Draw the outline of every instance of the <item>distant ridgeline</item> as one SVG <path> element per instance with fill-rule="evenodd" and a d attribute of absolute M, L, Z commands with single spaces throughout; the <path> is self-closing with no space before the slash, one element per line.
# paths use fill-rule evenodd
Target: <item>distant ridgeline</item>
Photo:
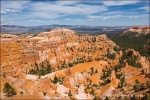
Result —
<path fill-rule="evenodd" d="M 125 26 L 95 26 L 79 25 L 51 25 L 35 26 L 27 26 L 11 25 L 1 25 L 1 32 L 4 33 L 8 33 L 15 34 L 13 33 L 17 34 L 15 33 L 19 34 L 32 33 L 36 34 L 34 33 L 39 33 L 45 31 L 49 31 L 56 28 L 66 28 L 74 30 L 77 32 L 83 33 L 94 34 L 106 33 L 115 32 L 120 32 L 128 29 L 131 27 Z"/>
<path fill-rule="evenodd" d="M 114 42 L 125 50 L 126 49 L 131 48 L 137 51 L 139 51 L 140 54 L 145 56 L 149 56 L 150 54 L 150 45 L 149 47 L 150 39 L 149 40 L 150 32 L 150 26 L 140 26 L 142 27 L 138 26 L 140 27 L 131 27 L 130 29 L 116 35 L 112 37 L 110 37 Z"/>

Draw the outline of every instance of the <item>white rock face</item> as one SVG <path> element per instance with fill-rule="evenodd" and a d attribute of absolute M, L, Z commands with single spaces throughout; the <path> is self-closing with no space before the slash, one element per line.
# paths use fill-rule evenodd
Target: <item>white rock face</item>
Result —
<path fill-rule="evenodd" d="M 81 74 L 83 73 L 76 72 L 78 73 L 75 73 L 75 80 L 77 83 L 82 82 L 86 82 L 87 78 L 89 78 L 89 75 L 85 73 Z"/>
<path fill-rule="evenodd" d="M 87 78 L 89 78 L 89 75 L 85 73 L 83 73 L 83 74 L 78 72 L 74 74 L 76 75 L 73 77 L 69 77 L 69 78 L 68 82 L 70 87 L 72 88 L 76 88 L 76 86 L 82 84 L 83 81 L 83 83 L 87 81 Z M 79 91 L 81 92 L 79 93 L 83 93 L 80 91 L 84 91 L 83 87 L 84 89 L 84 86 L 81 86 Z"/>
<path fill-rule="evenodd" d="M 83 99 L 87 99 L 87 94 L 85 93 L 81 93 L 77 95 L 75 95 L 76 100 L 77 99 L 78 100 Z"/>
<path fill-rule="evenodd" d="M 78 88 L 78 94 L 83 93 L 84 93 L 84 85 L 83 84 L 79 86 L 81 87 Z"/>
<path fill-rule="evenodd" d="M 53 42 L 54 41 L 60 41 L 61 39 L 61 37 L 52 37 L 48 40 L 51 41 Z"/>
<path fill-rule="evenodd" d="M 93 99 L 91 95 L 84 93 L 80 93 L 80 94 L 73 96 L 78 100 L 82 100 L 80 99 L 86 100 L 91 99 L 92 100 Z"/>
<path fill-rule="evenodd" d="M 44 96 L 44 99 L 49 99 L 50 100 L 52 98 L 48 96 Z"/>
<path fill-rule="evenodd" d="M 38 43 L 48 42 L 50 40 L 46 37 L 43 37 L 43 39 L 41 39 Z"/>
<path fill-rule="evenodd" d="M 50 65 L 51 64 L 53 65 L 57 63 L 56 60 L 56 58 L 52 58 L 50 61 Z"/>
<path fill-rule="evenodd" d="M 51 51 L 48 49 L 44 50 L 43 52 L 41 51 L 39 51 L 40 62 L 44 61 L 44 60 L 48 59 L 48 53 Z"/>
<path fill-rule="evenodd" d="M 55 77 L 56 72 L 52 72 L 52 73 L 44 75 L 45 76 L 41 76 L 41 80 L 42 79 L 48 78 L 53 79 L 54 75 Z"/>
<path fill-rule="evenodd" d="M 116 75 L 115 71 L 112 71 L 111 76 L 111 82 L 115 80 L 116 80 Z"/>
<path fill-rule="evenodd" d="M 67 47 L 70 46 L 68 47 L 74 46 L 80 44 L 78 43 L 69 43 L 71 42 L 67 43 Z"/>
<path fill-rule="evenodd" d="M 33 37 L 29 39 L 33 40 L 43 40 L 45 38 L 43 37 Z"/>
<path fill-rule="evenodd" d="M 37 80 L 38 77 L 35 75 L 26 75 L 25 78 L 31 80 Z"/>
<path fill-rule="evenodd" d="M 59 85 L 58 83 L 57 88 L 57 90 L 56 90 L 58 93 L 63 95 L 64 94 L 69 93 L 69 88 L 68 88 L 63 85 Z"/>
<path fill-rule="evenodd" d="M 70 77 L 69 80 L 70 86 L 73 87 L 71 88 L 76 87 L 76 82 L 74 77 Z"/>
<path fill-rule="evenodd" d="M 112 92 L 115 88 L 111 86 L 111 87 L 108 88 L 102 95 L 103 98 L 107 97 L 105 96 L 109 96 L 113 93 Z"/>
<path fill-rule="evenodd" d="M 43 32 L 43 34 L 49 34 L 51 32 Z"/>

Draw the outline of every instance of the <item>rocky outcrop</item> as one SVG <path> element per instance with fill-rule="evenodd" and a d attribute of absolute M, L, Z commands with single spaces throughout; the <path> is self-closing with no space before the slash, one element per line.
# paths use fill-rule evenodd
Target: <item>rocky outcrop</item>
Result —
<path fill-rule="evenodd" d="M 91 99 L 89 100 L 93 99 L 93 96 L 89 94 L 84 93 L 80 93 L 80 94 L 74 96 L 75 100 L 79 100 L 83 99 L 87 100 Z"/>
<path fill-rule="evenodd" d="M 55 36 L 56 37 L 57 36 L 61 37 L 60 36 L 63 38 L 71 37 L 76 36 L 77 36 L 77 33 L 75 31 L 68 29 L 62 28 L 58 28 L 56 29 L 52 29 L 51 31 L 47 32 L 42 32 L 36 36 L 38 37 L 42 37 L 53 38 Z"/>
<path fill-rule="evenodd" d="M 123 35 L 127 35 L 136 36 L 137 37 L 141 35 L 145 35 L 150 34 L 150 26 L 138 26 L 136 27 L 132 27 L 128 30 L 123 32 L 122 36 Z"/>
<path fill-rule="evenodd" d="M 132 57 L 137 56 L 135 57 L 140 57 L 140 56 L 139 52 L 138 52 L 133 49 L 127 49 L 125 52 L 127 56 L 131 56 Z"/>
<path fill-rule="evenodd" d="M 79 72 L 75 73 L 75 79 L 77 83 L 78 84 L 82 84 L 86 83 L 86 82 L 89 77 L 89 75 L 85 73 L 81 74 L 83 73 L 77 73 Z"/>
<path fill-rule="evenodd" d="M 150 26 L 141 26 L 137 27 L 132 27 L 128 30 L 132 32 L 137 32 L 139 34 L 149 34 L 150 32 Z"/>
<path fill-rule="evenodd" d="M 111 76 L 111 82 L 114 80 L 116 80 L 116 75 L 115 71 L 112 71 Z"/>
<path fill-rule="evenodd" d="M 111 84 L 115 87 L 117 87 L 119 82 L 119 81 L 116 77 L 116 72 L 114 71 L 112 71 L 110 79 L 111 80 Z"/>
<path fill-rule="evenodd" d="M 82 83 L 78 89 L 78 94 L 82 93 L 86 93 L 84 92 L 85 90 L 83 89 L 85 89 L 83 84 Z"/>
<path fill-rule="evenodd" d="M 6 41 L 11 41 L 19 38 L 19 36 L 11 34 L 0 34 L 1 42 Z"/>
<path fill-rule="evenodd" d="M 74 77 L 69 76 L 65 77 L 64 81 L 63 85 L 64 83 L 64 86 L 71 88 L 75 88 L 76 86 L 81 84 L 85 84 L 87 80 L 89 77 L 89 75 L 85 73 L 81 74 L 83 73 L 76 72 L 78 73 L 75 73 Z"/>
<path fill-rule="evenodd" d="M 14 39 L 19 37 L 19 36 L 11 34 L 1 34 L 0 37 L 3 38 L 14 38 Z"/>
<path fill-rule="evenodd" d="M 57 92 L 62 95 L 63 94 L 69 93 L 69 88 L 68 88 L 63 85 L 61 85 L 57 84 L 57 88 L 56 92 Z"/>

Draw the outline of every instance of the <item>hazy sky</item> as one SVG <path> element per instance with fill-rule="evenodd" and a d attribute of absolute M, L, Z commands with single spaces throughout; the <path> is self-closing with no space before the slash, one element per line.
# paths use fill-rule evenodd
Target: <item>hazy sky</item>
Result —
<path fill-rule="evenodd" d="M 86 1 L 88 0 L 72 0 L 74 1 L 66 0 L 55 0 L 51 1 L 45 0 L 38 1 L 36 0 L 31 0 L 18 1 L 20 0 L 15 1 L 11 0 L 9 1 L 1 0 L 1 24 L 14 25 L 26 25 L 24 26 L 43 25 L 59 24 L 68 25 L 88 25 L 109 26 L 124 26 L 129 25 L 127 26 L 134 25 L 149 25 L 149 16 L 150 18 L 149 11 L 149 0 L 119 0 L 111 0 L 107 1 L 102 0 L 96 1 L 97 0 L 91 1 L 93 0 Z"/>

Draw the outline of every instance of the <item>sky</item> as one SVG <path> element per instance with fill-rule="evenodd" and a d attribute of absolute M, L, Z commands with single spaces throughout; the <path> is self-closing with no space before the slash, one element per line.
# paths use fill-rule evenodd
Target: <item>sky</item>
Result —
<path fill-rule="evenodd" d="M 150 4 L 149 0 L 98 0 L 71 0 L 50 0 L 13 0 L 0 0 L 1 2 L 1 7 L 0 11 L 1 17 L 1 24 L 4 25 L 15 25 L 30 26 L 51 25 L 55 24 L 64 25 L 82 25 L 101 26 L 134 26 L 145 25 L 149 25 L 149 19 L 150 15 L 149 6 Z"/>

